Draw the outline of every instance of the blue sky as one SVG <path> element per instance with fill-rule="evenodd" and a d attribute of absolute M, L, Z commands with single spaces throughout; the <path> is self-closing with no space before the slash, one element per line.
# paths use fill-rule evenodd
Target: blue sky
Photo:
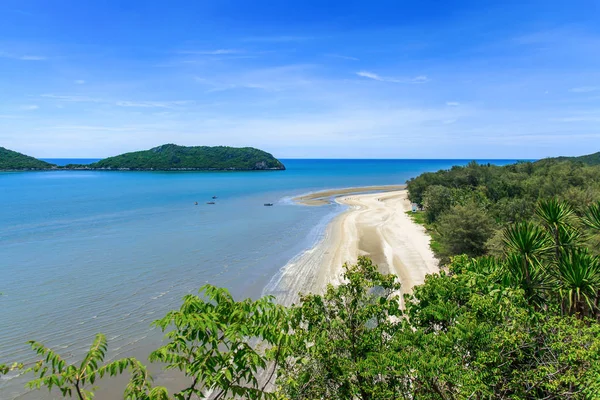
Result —
<path fill-rule="evenodd" d="M 225 0 L 213 1 L 127 1 L 3 0 L 0 4 L 0 145 L 39 157 L 102 157 L 163 144 L 255 146 L 282 158 L 538 158 L 546 156 L 586 154 L 600 150 L 600 6 L 598 1 L 302 1 Z"/>

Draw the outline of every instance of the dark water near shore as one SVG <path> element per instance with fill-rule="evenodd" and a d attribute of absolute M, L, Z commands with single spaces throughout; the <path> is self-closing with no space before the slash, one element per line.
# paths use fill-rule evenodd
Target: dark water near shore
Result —
<path fill-rule="evenodd" d="M 35 360 L 25 341 L 32 339 L 44 342 L 69 358 L 79 358 L 98 331 L 107 335 L 111 357 L 133 354 L 146 354 L 160 343 L 161 334 L 148 328 L 151 322 L 179 305 L 181 297 L 207 283 L 227 287 L 238 298 L 260 296 L 265 285 L 292 257 L 314 244 L 333 215 L 341 210 L 339 206 L 307 207 L 293 205 L 291 198 L 300 194 L 321 189 L 371 185 L 400 184 L 421 173 L 465 164 L 470 160 L 283 160 L 288 170 L 263 172 L 136 172 L 68 171 L 0 173 L 0 358 L 0 363 Z M 0 378 L 0 399 L 52 398 L 46 391 L 25 395 L 23 377 L 11 375 Z M 95 160 L 48 160 L 58 164 L 91 162 Z M 219 196 L 215 205 L 206 205 L 213 195 Z M 489 160 L 495 164 L 507 164 L 511 160 Z M 275 203 L 275 207 L 263 207 L 266 202 Z"/>

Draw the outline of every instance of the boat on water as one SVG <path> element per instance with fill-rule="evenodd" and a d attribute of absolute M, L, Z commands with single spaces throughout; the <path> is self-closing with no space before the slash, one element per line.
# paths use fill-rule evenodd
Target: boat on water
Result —
<path fill-rule="evenodd" d="M 273 203 L 264 203 L 264 206 L 273 206 Z"/>
<path fill-rule="evenodd" d="M 208 202 L 205 204 L 212 205 L 217 204 L 215 202 L 211 201 L 212 202 Z"/>
<path fill-rule="evenodd" d="M 212 196 L 212 199 L 216 199 L 219 197 L 216 196 Z"/>

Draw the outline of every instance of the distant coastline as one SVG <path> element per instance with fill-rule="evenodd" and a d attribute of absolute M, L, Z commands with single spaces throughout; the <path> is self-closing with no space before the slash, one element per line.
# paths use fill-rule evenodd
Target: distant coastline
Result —
<path fill-rule="evenodd" d="M 10 172 L 23 171 L 55 171 L 59 170 L 80 171 L 262 171 L 285 170 L 284 164 L 267 152 L 251 147 L 238 148 L 223 146 L 197 146 L 189 147 L 172 144 L 166 144 L 151 149 L 123 154 L 99 160 L 90 164 L 77 164 L 57 165 L 7 149 L 0 147 L 0 171 Z"/>

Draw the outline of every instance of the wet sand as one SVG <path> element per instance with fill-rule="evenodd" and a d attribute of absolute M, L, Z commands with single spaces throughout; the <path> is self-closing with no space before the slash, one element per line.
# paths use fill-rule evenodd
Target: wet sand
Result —
<path fill-rule="evenodd" d="M 344 196 L 352 194 L 369 193 L 375 192 L 379 193 L 393 191 L 402 190 L 406 188 L 406 185 L 390 185 L 388 186 L 376 186 L 358 187 L 326 190 L 299 196 L 293 199 L 296 202 L 303 205 L 315 206 L 319 206 L 331 203 L 336 197 Z"/>

